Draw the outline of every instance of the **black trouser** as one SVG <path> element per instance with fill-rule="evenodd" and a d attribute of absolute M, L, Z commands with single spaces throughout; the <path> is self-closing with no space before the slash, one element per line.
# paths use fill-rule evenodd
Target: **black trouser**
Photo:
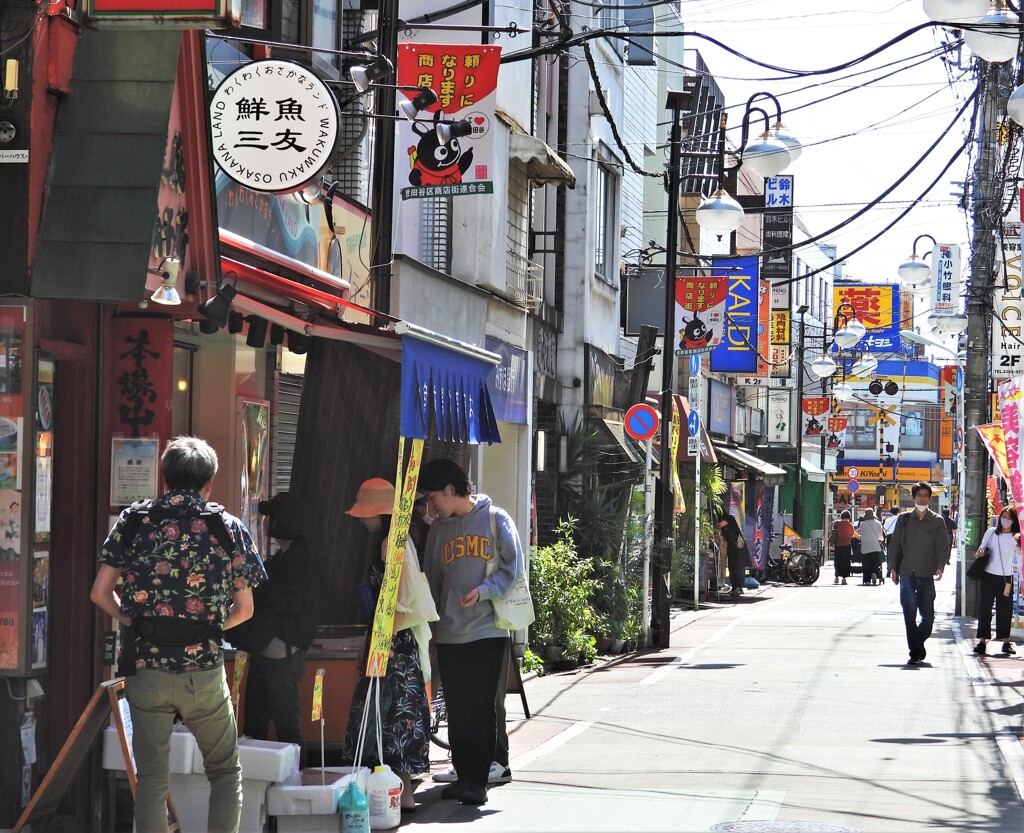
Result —
<path fill-rule="evenodd" d="M 486 789 L 489 770 L 496 751 L 496 729 L 495 698 L 503 665 L 504 651 L 509 639 L 505 637 L 483 639 L 461 644 L 437 644 L 437 657 L 447 708 L 452 764 L 458 775 L 458 783 Z"/>
<path fill-rule="evenodd" d="M 496 732 L 495 750 L 493 760 L 508 769 L 509 763 L 509 744 L 506 724 L 507 716 L 505 700 L 507 696 L 508 682 L 508 676 L 510 671 L 512 640 L 511 636 L 505 643 L 502 661 L 502 669 L 499 676 L 495 700 Z"/>
<path fill-rule="evenodd" d="M 750 560 L 748 551 L 744 548 L 737 546 L 729 546 L 727 554 L 728 563 L 731 586 L 734 593 L 737 593 L 744 588 L 746 572 L 750 565 Z"/>
<path fill-rule="evenodd" d="M 986 640 L 992 638 L 992 607 L 994 602 L 996 611 L 996 638 L 1008 642 L 1010 634 L 1013 602 L 1012 578 L 991 574 L 986 572 L 979 582 L 979 600 L 977 638 Z M 1010 592 L 1005 594 L 1006 583 L 1010 583 Z"/>
<path fill-rule="evenodd" d="M 848 578 L 851 573 L 851 559 L 853 551 L 852 545 L 848 545 L 844 546 L 836 545 L 834 549 L 835 575 L 841 578 Z"/>
<path fill-rule="evenodd" d="M 277 741 L 287 743 L 303 744 L 300 717 L 299 690 L 305 667 L 305 652 L 293 648 L 289 657 L 273 659 L 256 654 L 249 655 L 249 666 L 245 697 L 244 722 L 244 733 L 255 739 L 264 740 L 268 738 L 269 724 L 273 720 Z"/>
<path fill-rule="evenodd" d="M 873 579 L 876 573 L 880 573 L 881 561 L 881 552 L 864 552 L 863 549 L 861 554 L 862 562 L 862 579 L 865 584 Z"/>

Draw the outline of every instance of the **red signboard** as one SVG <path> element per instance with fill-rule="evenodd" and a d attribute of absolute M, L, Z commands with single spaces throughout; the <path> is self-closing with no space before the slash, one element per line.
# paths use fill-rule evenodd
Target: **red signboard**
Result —
<path fill-rule="evenodd" d="M 114 27 L 157 28 L 238 28 L 241 4 L 230 0 L 84 0 L 83 9 L 84 15 L 89 24 L 97 28 Z"/>

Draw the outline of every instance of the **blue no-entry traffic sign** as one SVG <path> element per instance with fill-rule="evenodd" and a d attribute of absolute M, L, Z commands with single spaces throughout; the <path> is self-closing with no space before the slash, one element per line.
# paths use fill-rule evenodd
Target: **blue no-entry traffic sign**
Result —
<path fill-rule="evenodd" d="M 658 432 L 660 421 L 658 412 L 651 406 L 645 403 L 640 403 L 629 408 L 624 418 L 624 427 L 628 435 L 637 440 L 644 441 L 650 439 Z"/>
<path fill-rule="evenodd" d="M 700 426 L 700 420 L 697 412 L 691 410 L 687 419 L 688 429 L 690 436 L 696 436 Z"/>

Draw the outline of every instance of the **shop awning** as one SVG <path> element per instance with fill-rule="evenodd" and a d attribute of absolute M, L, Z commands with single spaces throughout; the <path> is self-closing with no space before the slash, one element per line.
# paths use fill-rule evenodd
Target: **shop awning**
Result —
<path fill-rule="evenodd" d="M 621 448 L 627 458 L 634 463 L 644 465 L 647 451 L 638 442 L 629 437 L 626 433 L 622 422 L 610 419 L 602 419 L 601 421 L 614 440 Z"/>
<path fill-rule="evenodd" d="M 509 138 L 509 156 L 526 164 L 528 177 L 535 186 L 550 184 L 565 185 L 574 189 L 576 182 L 575 174 L 569 166 L 553 149 L 540 139 L 531 135 L 513 131 Z"/>
<path fill-rule="evenodd" d="M 763 478 L 766 485 L 779 485 L 785 482 L 786 474 L 784 469 L 762 460 L 747 452 L 736 448 L 715 444 L 716 452 L 732 464 L 741 468 L 752 471 Z"/>
<path fill-rule="evenodd" d="M 812 460 L 806 456 L 803 456 L 801 462 L 802 469 L 804 477 L 810 482 L 821 483 L 825 482 L 826 478 L 826 473 L 817 462 Z"/>
<path fill-rule="evenodd" d="M 468 444 L 501 442 L 487 384 L 501 360 L 497 354 L 416 327 L 400 321 L 395 330 L 402 334 L 401 433 L 404 437 L 426 439 L 432 413 L 437 439 Z"/>

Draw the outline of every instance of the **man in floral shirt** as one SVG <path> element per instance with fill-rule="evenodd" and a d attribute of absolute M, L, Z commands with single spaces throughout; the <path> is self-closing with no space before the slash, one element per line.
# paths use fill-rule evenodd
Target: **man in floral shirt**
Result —
<path fill-rule="evenodd" d="M 218 465 L 216 453 L 206 442 L 190 436 L 171 440 L 161 458 L 161 472 L 169 491 L 154 502 L 141 517 L 130 509 L 123 511 L 100 551 L 98 573 L 91 592 L 91 601 L 126 628 L 119 667 L 126 670 L 126 696 L 130 707 L 137 778 L 135 826 L 138 833 L 166 833 L 170 737 L 175 713 L 181 714 L 203 754 L 206 775 L 210 783 L 208 833 L 238 833 L 241 805 L 241 787 L 236 728 L 219 645 L 221 632 L 251 617 L 253 610 L 252 589 L 266 576 L 248 530 L 239 520 L 208 502 Z"/>

